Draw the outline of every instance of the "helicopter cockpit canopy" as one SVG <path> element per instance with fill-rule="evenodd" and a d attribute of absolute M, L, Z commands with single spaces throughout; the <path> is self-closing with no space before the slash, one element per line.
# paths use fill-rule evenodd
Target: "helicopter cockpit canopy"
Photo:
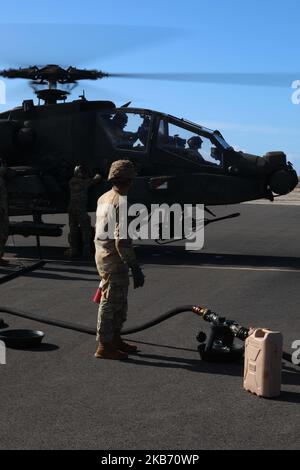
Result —
<path fill-rule="evenodd" d="M 139 112 L 124 110 L 120 109 L 114 110 L 110 113 L 99 113 L 98 118 L 101 125 L 112 144 L 116 150 L 121 150 L 132 151 L 140 153 L 144 153 L 148 151 L 150 136 L 150 129 L 153 115 L 147 112 Z"/>
<path fill-rule="evenodd" d="M 225 151 L 231 148 L 219 132 L 211 130 L 189 121 L 154 111 L 135 108 L 116 108 L 110 110 L 102 111 L 97 114 L 98 124 L 105 135 L 108 143 L 114 150 L 116 155 L 121 157 L 132 158 L 134 162 L 142 166 L 148 162 L 154 164 L 158 162 L 166 167 L 179 168 L 186 168 L 205 167 L 206 171 L 218 173 L 225 170 L 226 162 L 224 157 Z"/>
<path fill-rule="evenodd" d="M 230 148 L 229 146 L 218 131 L 214 132 L 210 130 L 187 121 L 170 116 L 166 116 L 161 118 L 158 126 L 157 145 L 161 149 L 202 166 L 218 167 L 223 168 L 223 150 Z"/>

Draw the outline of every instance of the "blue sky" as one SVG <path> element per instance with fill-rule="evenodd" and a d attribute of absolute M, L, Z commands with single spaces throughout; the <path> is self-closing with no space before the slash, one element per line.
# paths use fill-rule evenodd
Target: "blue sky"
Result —
<path fill-rule="evenodd" d="M 13 27 L 14 37 L 8 37 L 4 29 L 0 28 L 0 67 L 58 62 L 64 65 L 78 65 L 82 67 L 94 67 L 110 72 L 290 72 L 293 80 L 300 79 L 300 68 L 298 51 L 300 2 L 296 0 L 275 1 L 265 0 L 246 2 L 235 0 L 172 0 L 157 1 L 117 0 L 109 2 L 100 0 L 72 1 L 45 0 L 41 2 L 29 0 L 24 2 L 13 0 L 2 4 L 1 23 L 23 23 L 19 33 L 17 26 Z M 289 82 L 286 87 L 256 87 L 233 85 L 150 81 L 144 80 L 111 79 L 90 85 L 86 82 L 84 86 L 88 99 L 113 99 L 118 106 L 132 98 L 133 105 L 159 110 L 195 121 L 208 127 L 219 128 L 230 143 L 240 149 L 253 153 L 261 154 L 270 150 L 284 150 L 300 174 L 300 107 L 291 102 L 292 91 Z M 25 84 L 15 82 L 7 85 L 7 105 L 0 105 L 0 110 L 18 104 L 22 99 L 31 97 L 31 89 Z M 38 26 L 32 27 L 31 23 L 68 23 L 67 28 L 56 26 L 47 29 L 44 35 Z M 82 86 L 74 91 L 74 96 L 79 95 Z M 24 34 L 24 22 L 29 24 Z M 90 36 L 96 39 L 89 44 Z M 79 23 L 83 26 L 72 26 Z"/>

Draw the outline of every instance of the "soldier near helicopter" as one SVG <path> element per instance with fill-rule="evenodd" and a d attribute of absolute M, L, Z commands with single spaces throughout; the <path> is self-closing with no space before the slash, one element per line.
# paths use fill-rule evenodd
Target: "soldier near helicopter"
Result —
<path fill-rule="evenodd" d="M 125 127 L 127 126 L 128 121 L 128 117 L 126 113 L 122 112 L 117 112 L 113 117 L 110 122 L 109 131 L 111 134 L 113 139 L 118 147 L 123 148 L 132 148 L 133 144 L 139 138 L 136 132 L 125 131 Z"/>
<path fill-rule="evenodd" d="M 8 205 L 8 198 L 6 184 L 5 179 L 7 171 L 5 166 L 1 165 L 0 168 L 0 264 L 5 264 L 9 263 L 5 260 L 3 258 L 5 247 L 9 233 L 9 228 Z"/>
<path fill-rule="evenodd" d="M 203 165 L 212 166 L 217 166 L 217 164 L 208 161 L 204 159 L 199 150 L 202 146 L 203 142 L 203 140 L 200 136 L 196 135 L 197 136 L 193 136 L 187 140 L 188 147 L 189 147 L 186 151 L 188 156 L 194 161 L 199 163 Z"/>
<path fill-rule="evenodd" d="M 200 136 L 193 136 L 187 140 L 188 147 L 187 152 L 188 155 L 193 158 L 193 160 L 198 162 L 201 163 L 205 163 L 205 160 L 199 151 L 202 145 L 203 141 Z"/>
<path fill-rule="evenodd" d="M 151 120 L 150 121 L 150 116 L 146 115 L 140 117 L 143 117 L 143 121 L 139 128 L 138 127 L 137 136 L 144 147 L 146 146 L 150 130 Z"/>
<path fill-rule="evenodd" d="M 82 241 L 82 253 L 83 257 L 87 258 L 91 256 L 91 239 L 92 235 L 91 226 L 91 219 L 87 211 L 88 205 L 88 192 L 91 186 L 100 182 L 102 178 L 100 174 L 96 174 L 93 178 L 90 178 L 87 170 L 83 165 L 75 166 L 74 175 L 69 182 L 70 194 L 70 199 L 68 208 L 69 220 L 69 234 L 68 239 L 70 247 L 66 250 L 65 255 L 71 257 L 75 257 L 79 255 L 80 251 L 80 241 Z"/>
<path fill-rule="evenodd" d="M 96 229 L 95 242 L 96 254 L 95 259 L 98 271 L 102 281 L 102 294 L 99 308 L 97 326 L 97 341 L 99 342 L 95 357 L 106 359 L 126 359 L 129 353 L 133 353 L 138 350 L 135 346 L 123 341 L 121 337 L 121 331 L 127 316 L 127 300 L 129 281 L 129 269 L 131 269 L 134 284 L 134 288 L 142 287 L 144 283 L 144 276 L 136 258 L 128 231 L 128 227 L 122 226 L 121 209 L 121 202 L 125 200 L 135 175 L 134 165 L 129 160 L 120 160 L 112 163 L 109 174 L 108 179 L 113 185 L 112 189 L 101 196 L 98 201 L 96 217 Z M 110 220 L 113 220 L 110 233 L 107 233 Z"/>

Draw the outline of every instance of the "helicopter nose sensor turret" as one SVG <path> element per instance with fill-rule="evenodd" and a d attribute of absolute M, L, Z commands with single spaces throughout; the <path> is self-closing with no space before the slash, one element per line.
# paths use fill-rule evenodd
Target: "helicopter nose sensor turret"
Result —
<path fill-rule="evenodd" d="M 298 182 L 298 176 L 291 163 L 286 161 L 286 154 L 283 152 L 277 151 L 265 153 L 264 158 L 267 163 L 267 167 L 269 175 L 269 185 L 272 192 L 279 195 L 284 195 L 290 192 L 297 186 Z"/>
<path fill-rule="evenodd" d="M 228 172 L 233 175 L 249 178 L 257 178 L 260 180 L 265 181 L 266 189 L 278 195 L 284 195 L 292 191 L 298 184 L 298 176 L 291 163 L 287 161 L 286 154 L 281 151 L 276 151 L 268 152 L 261 157 L 256 155 L 249 154 L 241 151 L 237 152 L 234 151 L 233 154 L 232 164 L 228 168 Z M 232 153 L 230 149 L 228 153 Z"/>

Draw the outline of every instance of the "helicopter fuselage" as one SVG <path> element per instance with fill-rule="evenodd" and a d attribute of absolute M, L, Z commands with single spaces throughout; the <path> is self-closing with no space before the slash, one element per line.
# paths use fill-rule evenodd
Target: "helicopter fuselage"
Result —
<path fill-rule="evenodd" d="M 0 114 L 0 156 L 10 168 L 15 168 L 15 176 L 8 181 L 8 186 L 11 215 L 21 214 L 66 212 L 69 198 L 68 182 L 72 175 L 74 165 L 84 164 L 92 174 L 99 172 L 103 175 L 102 182 L 91 190 L 89 201 L 89 210 L 94 212 L 97 198 L 110 187 L 106 179 L 111 162 L 117 159 L 130 159 L 137 167 L 137 177 L 130 193 L 131 200 L 145 205 L 167 203 L 218 205 L 231 204 L 262 198 L 272 199 L 273 193 L 284 194 L 292 191 L 298 182 L 297 174 L 286 160 L 284 152 L 273 152 L 261 157 L 235 151 L 224 139 L 219 131 L 213 131 L 189 121 L 151 110 L 134 108 L 117 108 L 112 102 L 81 99 L 60 104 L 34 105 L 32 100 L 24 101 L 22 106 Z"/>

